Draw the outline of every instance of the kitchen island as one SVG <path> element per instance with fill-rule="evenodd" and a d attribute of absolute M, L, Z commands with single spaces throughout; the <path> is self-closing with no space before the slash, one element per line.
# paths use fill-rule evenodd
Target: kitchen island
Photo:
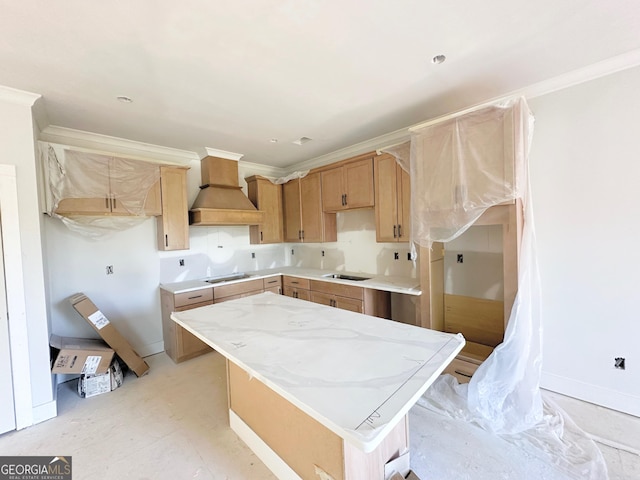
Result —
<path fill-rule="evenodd" d="M 382 479 L 385 463 L 408 449 L 407 412 L 465 344 L 462 337 L 341 310 L 270 293 L 252 296 L 172 314 L 171 318 L 227 358 L 230 425 L 279 478 L 364 479 Z"/>

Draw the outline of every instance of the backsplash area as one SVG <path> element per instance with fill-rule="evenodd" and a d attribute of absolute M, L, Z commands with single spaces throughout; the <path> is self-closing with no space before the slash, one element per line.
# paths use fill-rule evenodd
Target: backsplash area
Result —
<path fill-rule="evenodd" d="M 375 218 L 373 208 L 337 213 L 338 241 L 329 243 L 253 245 L 249 244 L 249 226 L 227 227 L 190 227 L 190 250 L 174 252 L 159 252 L 160 262 L 160 283 L 170 283 L 232 273 L 290 266 L 397 276 L 416 277 L 416 267 L 413 262 L 407 259 L 410 252 L 409 244 L 376 243 L 375 228 Z"/>
<path fill-rule="evenodd" d="M 375 214 L 373 209 L 358 210 L 342 212 L 337 214 L 337 242 L 308 244 L 289 244 L 286 252 L 287 256 L 287 265 L 311 268 L 395 276 L 416 277 L 416 267 L 413 261 L 408 260 L 410 248 L 408 243 L 376 243 L 375 220 Z"/>

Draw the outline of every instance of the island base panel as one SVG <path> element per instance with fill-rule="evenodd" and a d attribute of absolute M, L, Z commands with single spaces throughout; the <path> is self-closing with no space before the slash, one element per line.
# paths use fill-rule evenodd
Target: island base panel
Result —
<path fill-rule="evenodd" d="M 408 428 L 406 415 L 394 428 L 378 447 L 370 453 L 365 453 L 350 444 L 256 379 L 232 362 L 227 361 L 229 403 L 231 426 L 274 473 L 285 478 L 299 478 L 313 480 L 320 478 L 318 471 L 324 472 L 335 480 L 375 480 L 384 478 L 384 465 L 408 449 Z M 291 471 L 285 476 L 279 458 Z"/>

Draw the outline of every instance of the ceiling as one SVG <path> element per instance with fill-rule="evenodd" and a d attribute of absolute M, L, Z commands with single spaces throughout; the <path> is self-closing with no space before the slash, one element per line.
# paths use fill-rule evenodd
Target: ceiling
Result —
<path fill-rule="evenodd" d="M 237 1 L 186 0 L 127 1 L 67 0 L 59 2 L 0 0 L 0 84 L 41 94 L 48 124 L 192 151 L 208 147 L 242 153 L 246 161 L 284 167 L 376 137 L 632 51 L 640 49 L 640 4 L 635 0 L 527 0 L 389 1 L 265 0 Z M 446 54 L 447 60 L 438 66 L 430 61 L 437 54 Z M 302 145 L 291 143 L 302 136 L 313 140 Z M 118 95 L 130 96 L 132 104 L 116 101 Z"/>

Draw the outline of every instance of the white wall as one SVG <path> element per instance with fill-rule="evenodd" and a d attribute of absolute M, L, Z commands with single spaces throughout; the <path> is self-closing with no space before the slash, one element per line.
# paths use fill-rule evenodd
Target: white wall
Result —
<path fill-rule="evenodd" d="M 416 269 L 412 261 L 409 261 L 407 256 L 410 251 L 409 243 L 376 243 L 375 222 L 374 210 L 370 208 L 337 213 L 337 242 L 309 244 L 289 244 L 287 249 L 288 261 L 290 265 L 311 268 L 362 273 L 411 277 L 416 278 Z M 394 260 L 397 252 L 399 260 Z M 294 254 L 290 255 L 293 248 Z"/>
<path fill-rule="evenodd" d="M 11 101 L 11 92 L 5 92 L 0 86 L 0 164 L 15 165 L 18 196 L 18 211 L 20 226 L 20 239 L 26 308 L 26 318 L 28 333 L 29 367 L 34 423 L 55 415 L 55 406 L 50 371 L 48 342 L 49 330 L 46 307 L 43 261 L 41 238 L 41 217 L 39 212 L 34 140 L 31 105 L 36 96 L 29 102 L 22 100 Z"/>
<path fill-rule="evenodd" d="M 559 392 L 640 416 L 640 325 L 638 308 L 640 260 L 640 225 L 638 213 L 640 209 L 640 68 L 634 68 L 531 100 L 530 105 L 536 118 L 530 165 L 542 288 L 542 314 L 544 330 L 543 386 Z M 627 369 L 623 371 L 614 369 L 614 357 L 626 357 Z"/>

